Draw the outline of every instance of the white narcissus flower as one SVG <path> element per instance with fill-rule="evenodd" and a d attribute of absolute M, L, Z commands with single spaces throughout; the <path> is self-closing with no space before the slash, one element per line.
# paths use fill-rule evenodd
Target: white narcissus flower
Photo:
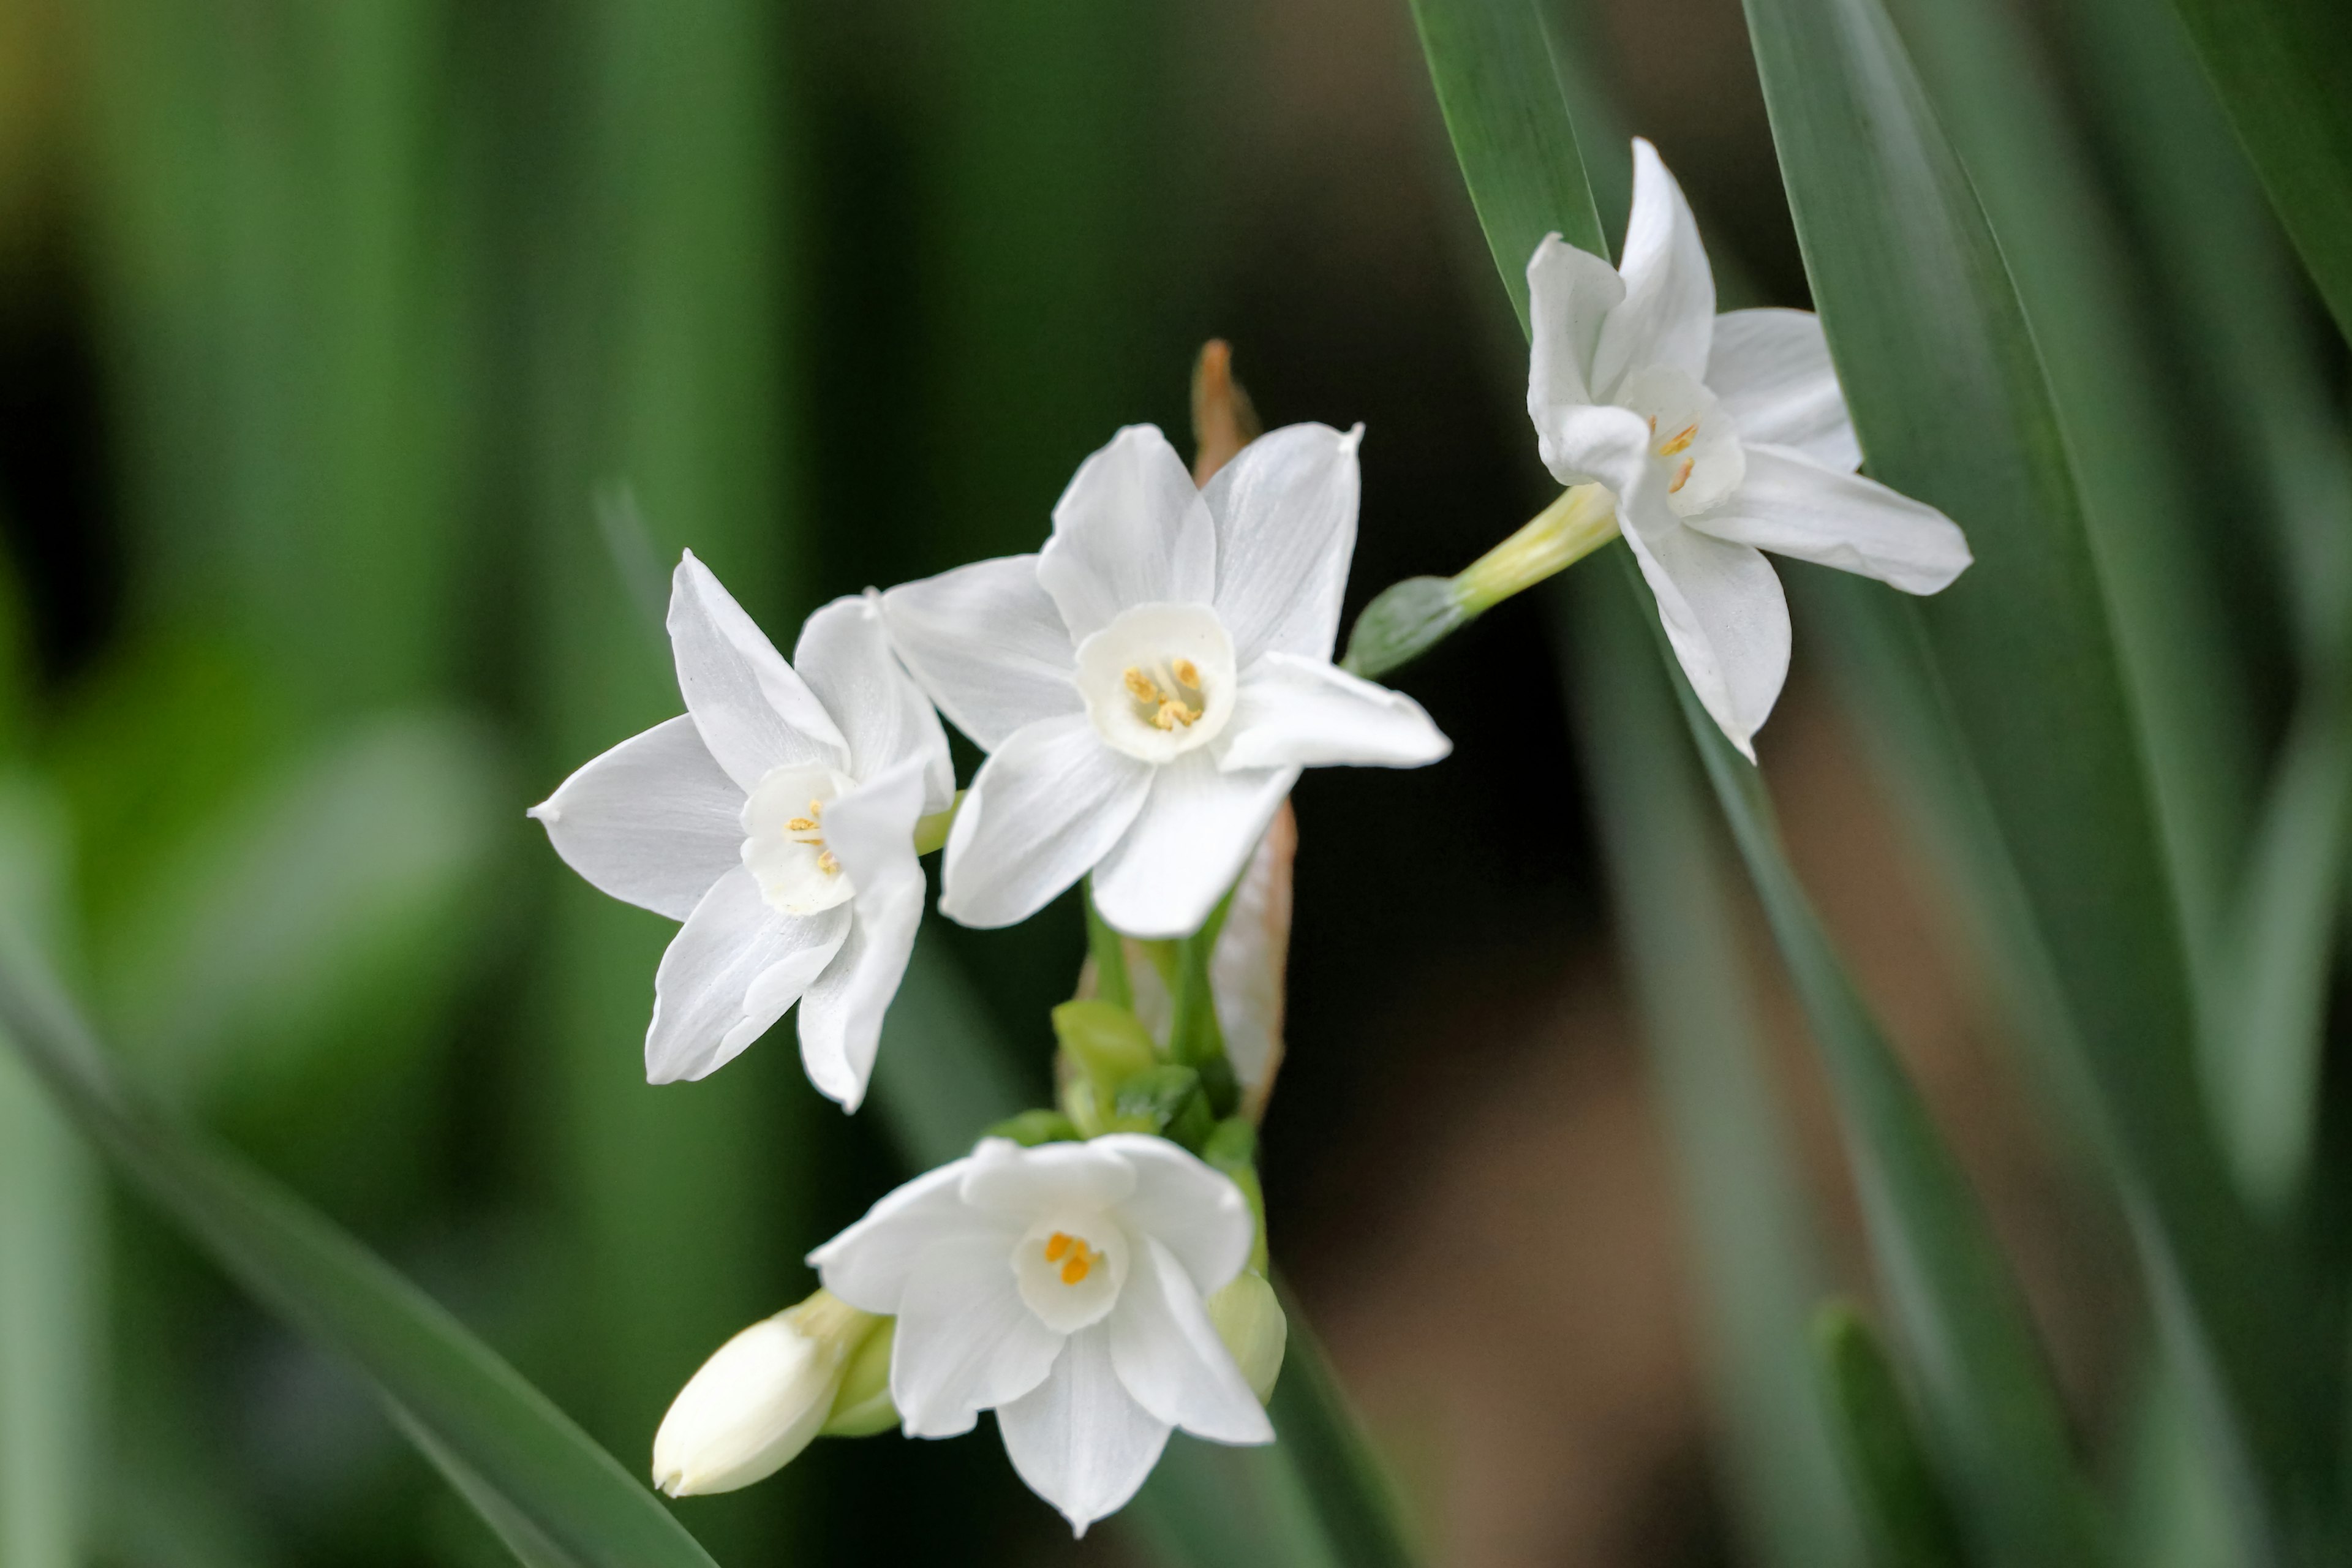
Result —
<path fill-rule="evenodd" d="M 1263 1444 L 1274 1436 L 1268 1419 L 1212 1321 L 1203 1300 L 1240 1275 L 1251 1253 L 1255 1220 L 1236 1184 L 1171 1142 L 1137 1134 L 1026 1149 L 1003 1139 L 984 1140 L 971 1154 L 905 1184 L 810 1258 L 830 1292 L 861 1309 L 898 1319 L 889 1386 L 908 1436 L 939 1437 L 971 1431 L 981 1410 L 994 1409 L 1008 1453 L 1022 1479 L 1068 1518 L 1077 1532 L 1125 1504 L 1150 1473 L 1174 1426 L 1223 1444 Z"/>
<path fill-rule="evenodd" d="M 1166 939 L 1196 931 L 1234 879 L 1302 766 L 1333 763 L 1415 766 L 1444 757 L 1450 744 L 1412 700 L 1339 670 L 1330 661 L 1357 524 L 1360 433 L 1297 424 L 1251 442 L 1201 490 L 1157 427 L 1129 426 L 1083 464 L 1054 510 L 1054 532 L 1039 554 L 983 561 L 884 594 L 884 613 L 898 652 L 942 710 L 991 753 L 969 789 L 946 846 L 941 910 L 971 926 L 1001 926 L 1023 921 L 1091 869 L 1096 904 L 1110 925 L 1132 935 Z"/>
<path fill-rule="evenodd" d="M 685 922 L 658 965 L 654 1015 L 646 1043 L 647 1079 L 656 1083 L 702 1078 L 739 1054 L 799 1001 L 803 1062 L 819 1090 L 854 1110 L 867 1087 L 884 1014 L 902 978 L 926 895 L 913 836 L 919 818 L 950 805 L 954 790 L 944 733 L 933 710 L 892 656 L 874 595 L 839 599 L 808 618 L 790 666 L 706 567 L 688 552 L 675 574 L 668 626 L 686 714 L 656 726 L 589 762 L 533 811 L 563 859 L 602 891 Z"/>
<path fill-rule="evenodd" d="M 674 1498 L 738 1489 L 770 1476 L 799 1455 L 828 1422 L 850 1356 L 877 1328 L 877 1321 L 821 1290 L 804 1301 L 738 1333 L 708 1360 L 676 1397 L 653 1442 L 653 1479 L 656 1489 Z"/>
<path fill-rule="evenodd" d="M 1864 574 L 1914 594 L 1932 594 L 1950 584 L 1972 559 L 1958 528 L 1940 512 L 1856 474 L 1862 458 L 1818 319 L 1809 312 L 1768 308 L 1716 314 L 1712 274 L 1685 198 L 1649 142 L 1636 139 L 1634 194 L 1620 269 L 1549 235 L 1528 263 L 1531 355 L 1528 404 L 1545 464 L 1563 485 L 1597 481 L 1615 494 L 1619 523 L 1657 600 L 1663 625 L 1698 698 L 1744 754 L 1782 688 L 1790 658 L 1790 625 L 1780 584 L 1762 550 Z"/>

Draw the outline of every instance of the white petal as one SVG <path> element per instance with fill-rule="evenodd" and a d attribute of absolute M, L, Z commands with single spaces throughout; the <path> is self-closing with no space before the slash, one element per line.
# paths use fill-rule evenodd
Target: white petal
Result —
<path fill-rule="evenodd" d="M 1749 446 L 1744 480 L 1729 499 L 1713 510 L 1687 518 L 1688 525 L 1716 537 L 1872 577 L 1912 594 L 1934 594 L 1948 586 L 1972 561 L 1959 527 L 1941 512 L 1857 474 L 1825 468 L 1791 450 Z"/>
<path fill-rule="evenodd" d="M 1038 720 L 1079 711 L 1082 704 L 1074 683 L 1075 643 L 1059 612 L 1037 579 L 1035 554 L 980 561 L 933 577 L 893 587 L 881 595 L 884 619 L 899 656 L 942 712 L 983 749 L 994 751 L 1015 731 Z"/>
<path fill-rule="evenodd" d="M 1137 1178 L 1132 1162 L 1101 1139 L 1084 1143 L 1056 1142 L 1026 1149 L 1006 1139 L 984 1139 L 967 1161 L 961 1194 L 967 1205 L 1026 1225 L 1058 1210 L 1103 1209 L 1124 1202 L 1136 1191 Z"/>
<path fill-rule="evenodd" d="M 1407 696 L 1342 671 L 1326 660 L 1269 653 L 1243 674 L 1236 715 L 1216 755 L 1223 769 L 1342 764 L 1412 767 L 1435 762 L 1450 752 L 1450 742 L 1418 703 Z"/>
<path fill-rule="evenodd" d="M 1017 1400 L 1041 1384 L 1063 1349 L 1064 1338 L 1045 1326 L 1019 1296 L 1011 1267 L 1012 1240 L 993 1234 L 971 1234 L 934 1243 L 917 1258 L 900 1301 L 891 1366 L 891 1391 L 908 1436 L 935 1437 L 954 1436 L 971 1429 L 977 1411 Z"/>
<path fill-rule="evenodd" d="M 1216 1291 L 1239 1273 L 1245 1264 L 1255 1238 L 1255 1222 L 1245 1196 L 1231 1179 L 1172 1142 L 1138 1134 L 1119 1133 L 1094 1139 L 1090 1146 L 1116 1152 L 1134 1172 L 1134 1190 L 1118 1207 L 1118 1217 L 1131 1231 L 1154 1237 L 1168 1248 L 1202 1297 Z"/>
<path fill-rule="evenodd" d="M 1265 1412 L 1208 1317 L 1201 1293 L 1164 1245 L 1148 1236 L 1136 1250 L 1119 1300 L 1108 1321 L 1114 1366 L 1123 1384 L 1150 1415 L 1206 1439 L 1229 1444 L 1260 1444 L 1273 1441 L 1274 1432 Z"/>
<path fill-rule="evenodd" d="M 1153 767 L 1109 749 L 1082 713 L 1036 721 L 1008 736 L 974 776 L 946 844 L 940 912 L 970 926 L 994 927 L 1018 923 L 1076 881 L 1107 853 L 1135 819 L 1150 788 Z"/>
<path fill-rule="evenodd" d="M 1215 541 L 1210 515 L 1182 460 L 1155 426 L 1129 426 L 1085 460 L 1054 510 L 1054 533 L 1038 557 L 1037 580 L 1055 601 L 1075 643 L 1098 631 L 1125 609 L 1144 603 L 1208 603 L 1216 582 Z"/>
<path fill-rule="evenodd" d="M 1540 429 L 1546 409 L 1594 403 L 1591 377 L 1594 355 L 1605 319 L 1625 299 L 1625 281 L 1605 259 L 1568 245 L 1556 233 L 1546 236 L 1528 263 L 1530 357 L 1528 406 Z"/>
<path fill-rule="evenodd" d="M 667 622 L 681 693 L 702 739 L 718 763 L 747 795 L 772 768 L 788 765 L 842 765 L 846 752 L 840 732 L 815 697 L 708 569 L 688 551 L 675 573 Z"/>
<path fill-rule="evenodd" d="M 878 595 L 844 596 L 819 610 L 806 621 L 794 653 L 794 667 L 835 722 L 847 746 L 850 775 L 867 780 L 906 760 L 918 758 L 924 765 L 921 810 L 944 810 L 955 789 L 945 736 L 933 706 L 898 663 L 883 622 Z"/>
<path fill-rule="evenodd" d="M 1660 464 L 1654 462 L 1649 449 L 1652 437 L 1644 417 L 1622 406 L 1588 405 L 1557 406 L 1542 412 L 1538 424 L 1539 454 L 1554 478 L 1565 487 L 1595 480 L 1608 487 L 1617 497 L 1620 528 L 1656 530 L 1678 526 Z"/>
<path fill-rule="evenodd" d="M 737 1055 L 767 1030 L 821 972 L 845 938 L 850 917 L 846 907 L 807 917 L 785 916 L 767 905 L 751 873 L 740 866 L 713 885 L 670 943 L 656 971 L 656 1002 L 646 1042 L 647 1079 L 655 1084 L 702 1078 Z"/>
<path fill-rule="evenodd" d="M 1202 493 L 1216 529 L 1214 606 L 1233 639 L 1237 659 L 1244 665 L 1268 648 L 1328 659 L 1336 643 L 1341 604 L 1356 540 L 1360 481 L 1358 457 L 1361 426 L 1344 435 L 1320 424 L 1299 424 L 1273 431 L 1248 444 L 1212 479 Z"/>
<path fill-rule="evenodd" d="M 1753 762 L 1752 736 L 1769 715 L 1787 674 L 1790 644 L 1790 620 L 1780 582 L 1765 557 L 1750 546 L 1724 542 L 1684 527 L 1650 537 L 1629 531 L 1626 536 L 1657 599 L 1662 623 L 1696 693 L 1732 742 Z"/>
<path fill-rule="evenodd" d="M 1860 466 L 1861 454 L 1818 317 L 1811 312 L 1782 309 L 1752 309 L 1724 313 L 1717 318 L 1705 381 L 1734 420 L 1745 443 L 1791 447 L 1822 465 L 1850 472 Z"/>
<path fill-rule="evenodd" d="M 1232 884 L 1297 775 L 1295 766 L 1221 772 L 1207 751 L 1190 753 L 1158 768 L 1146 800 L 1132 825 L 1094 869 L 1093 896 L 1103 919 L 1118 931 L 1141 938 L 1174 938 L 1197 931 Z"/>
<path fill-rule="evenodd" d="M 912 843 L 913 827 L 925 805 L 927 759 L 912 754 L 833 803 L 823 816 L 827 844 L 856 889 L 847 940 L 803 1000 L 798 1027 L 804 1067 L 818 1090 L 853 1112 L 860 1105 L 870 1078 L 885 1014 L 899 985 L 913 946 L 926 896 L 925 881 Z"/>
<path fill-rule="evenodd" d="M 541 821 L 559 856 L 591 884 L 611 896 L 683 921 L 719 878 L 740 866 L 744 795 L 711 757 L 691 719 L 682 715 L 625 741 L 583 765 L 529 815 Z"/>
<path fill-rule="evenodd" d="M 1604 322 L 1595 353 L 1592 386 L 1599 397 L 1610 397 L 1622 375 L 1646 365 L 1663 365 L 1702 378 L 1707 363 L 1715 315 L 1715 289 L 1709 265 L 1686 199 L 1649 142 L 1635 138 L 1633 197 L 1620 268 L 1626 289 L 1624 300 Z"/>
<path fill-rule="evenodd" d="M 827 1290 L 861 1310 L 887 1316 L 897 1314 L 914 1267 L 926 1249 L 937 1243 L 982 1232 L 1001 1234 L 1008 1250 L 1021 1232 L 1020 1225 L 1006 1226 L 991 1215 L 975 1215 L 961 1200 L 961 1185 L 971 1161 L 957 1160 L 908 1181 L 875 1204 L 866 1215 L 807 1255 Z"/>
<path fill-rule="evenodd" d="M 1024 1481 L 1069 1520 L 1078 1536 L 1095 1521 L 1117 1510 L 1134 1496 L 1158 1460 L 1171 1427 L 1147 1413 L 1121 1385 L 1112 1364 L 1106 1326 L 1097 1325 L 1070 1337 L 1050 1375 L 1036 1390 L 998 1410 L 998 1422 L 1009 1458 Z"/>

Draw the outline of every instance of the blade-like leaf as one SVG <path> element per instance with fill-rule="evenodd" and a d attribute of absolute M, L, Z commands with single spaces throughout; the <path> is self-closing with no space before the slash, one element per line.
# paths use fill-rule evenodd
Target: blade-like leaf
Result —
<path fill-rule="evenodd" d="M 2352 338 L 2352 26 L 2338 0 L 2174 0 L 2208 73 L 2284 224 L 2343 332 Z"/>
<path fill-rule="evenodd" d="M 344 1354 L 372 1379 L 388 1404 L 422 1429 L 504 1508 L 493 1529 L 526 1521 L 544 1548 L 537 1562 L 575 1568 L 709 1568 L 710 1560 L 654 1497 L 518 1373 L 396 1271 L 242 1161 L 156 1119 L 120 1081 L 16 924 L 0 932 L 0 1031 L 72 1122 L 115 1163 L 116 1169 L 253 1295 L 299 1330 Z"/>
<path fill-rule="evenodd" d="M 1871 1528 L 1874 1560 L 1889 1568 L 1960 1568 L 1965 1560 L 1949 1507 L 1921 1449 L 1909 1414 L 1890 1366 L 1860 1315 L 1842 1303 L 1823 1307 L 1816 1324 L 1815 1342 L 1828 1404 L 1835 1413 L 1841 1453 Z"/>
<path fill-rule="evenodd" d="M 2132 712 L 2063 437 L 2016 292 L 1964 173 L 1942 139 L 1895 29 L 1875 0 L 1748 0 L 1748 16 L 1777 143 L 1817 303 L 1874 474 L 1950 514 L 1969 532 L 1977 564 L 1920 610 L 1950 703 L 2059 984 L 2108 1146 L 2116 1157 L 2158 1299 L 2214 1364 L 2242 1424 L 2240 1435 L 2283 1518 L 2308 1517 L 2331 1483 L 2308 1471 L 2309 1429 L 2328 1392 L 2286 1361 L 2315 1328 L 2291 1319 L 2310 1308 L 2238 1205 L 2200 1099 L 2186 961 Z"/>
<path fill-rule="evenodd" d="M 1659 649 L 1821 1047 L 1836 1093 L 1880 1269 L 1919 1375 L 1931 1439 L 1966 1505 L 1971 1535 L 1998 1562 L 2077 1565 L 2100 1560 L 2096 1528 L 2070 1453 L 2063 1416 L 2013 1285 L 1976 1202 L 1916 1094 L 1836 959 L 1781 850 L 1761 781 L 1700 709 L 1659 635 Z M 1473 191 L 1519 188 L 1528 207 L 1558 174 L 1512 166 L 1513 142 L 1475 136 L 1454 145 Z M 1442 105 L 1484 89 L 1458 55 L 1436 54 L 1430 64 Z M 1654 614 L 1626 550 L 1608 549 L 1654 630 Z M 1527 109 L 1560 117 L 1554 139 L 1573 142 L 1554 87 L 1551 97 Z M 1421 0 L 1423 17 L 1439 5 L 1482 11 L 1486 0 Z"/>
<path fill-rule="evenodd" d="M 1575 643 L 1570 667 L 1618 932 L 1687 1214 L 1729 1447 L 1729 1469 L 1759 1561 L 1797 1568 L 1862 1563 L 1862 1542 L 1804 1352 L 1810 1322 L 1827 1275 L 1758 1028 L 1756 998 L 1745 971 L 1719 830 L 1709 817 L 1672 701 L 1632 603 L 1606 570 L 1568 577 L 1554 603 Z"/>

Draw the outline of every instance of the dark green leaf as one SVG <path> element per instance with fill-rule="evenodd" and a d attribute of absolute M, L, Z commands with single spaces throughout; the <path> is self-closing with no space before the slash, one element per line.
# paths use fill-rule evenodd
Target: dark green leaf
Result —
<path fill-rule="evenodd" d="M 1835 1302 L 1821 1310 L 1815 1327 L 1815 1345 L 1826 1401 L 1833 1411 L 1846 1472 L 1870 1524 L 1874 1560 L 1885 1568 L 1961 1568 L 1965 1562 L 1950 1506 L 1937 1484 L 1892 1370 L 1863 1320 L 1851 1307 Z"/>
<path fill-rule="evenodd" d="M 2175 0 L 2210 77 L 2284 224 L 2344 333 L 2352 338 L 2352 21 L 2338 0 Z"/>
<path fill-rule="evenodd" d="M 512 1539 L 519 1525 L 530 1532 L 533 1565 L 709 1568 L 710 1560 L 643 1484 L 592 1443 L 564 1415 L 439 1307 L 377 1258 L 239 1160 L 153 1117 L 116 1078 L 98 1046 L 36 958 L 15 922 L 0 937 L 0 1029 L 72 1122 L 115 1163 L 117 1170 L 257 1299 L 299 1330 L 350 1358 L 376 1385 L 390 1407 L 432 1436 L 441 1458 L 471 1479 L 469 1493 L 499 1500 L 492 1525 Z"/>
<path fill-rule="evenodd" d="M 2100 1123 L 2136 1213 L 2154 1290 L 2199 1353 L 2213 1356 L 2255 1468 L 2284 1519 L 2313 1516 L 2313 1499 L 2334 1484 L 2309 1471 L 2309 1426 L 2329 1396 L 2285 1361 L 2317 1328 L 2295 1318 L 2310 1308 L 2237 1203 L 2200 1097 L 2185 952 L 2132 710 L 2066 445 L 2015 289 L 1966 176 L 1941 137 L 1894 27 L 1874 0 L 1748 0 L 1751 31 L 1809 274 L 1872 472 L 1898 489 L 1940 507 L 1967 531 L 1978 562 L 1957 585 L 1920 606 L 1958 734 L 1964 738 L 2061 994 Z"/>

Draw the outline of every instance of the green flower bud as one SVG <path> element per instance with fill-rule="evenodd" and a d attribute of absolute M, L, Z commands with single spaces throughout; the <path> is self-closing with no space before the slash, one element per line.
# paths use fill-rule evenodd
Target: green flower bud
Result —
<path fill-rule="evenodd" d="M 1286 1349 L 1286 1318 L 1269 1282 L 1256 1270 L 1245 1270 L 1205 1301 L 1210 1320 L 1261 1405 L 1268 1402 L 1277 1379 Z"/>
<path fill-rule="evenodd" d="M 868 1436 L 897 1426 L 901 1421 L 890 1392 L 890 1365 L 895 1339 L 896 1319 L 884 1319 L 850 1357 L 822 1435 L 839 1436 Z"/>
<path fill-rule="evenodd" d="M 1400 581 L 1377 595 L 1360 615 L 1350 633 L 1341 668 L 1370 679 L 1410 663 L 1475 616 L 1454 580 L 1423 575 Z"/>
<path fill-rule="evenodd" d="M 1056 1005 L 1052 1012 L 1053 1026 L 1063 1049 L 1078 1064 L 1107 1104 L 1122 1081 L 1154 1066 L 1158 1059 L 1155 1045 L 1146 1028 L 1130 1010 L 1099 1000 L 1076 1000 Z"/>
<path fill-rule="evenodd" d="M 1119 1087 L 1112 1103 L 1117 1128 L 1159 1134 L 1197 1152 L 1206 1142 L 1216 1126 L 1198 1072 L 1187 1067 L 1162 1064 L 1127 1079 Z"/>

